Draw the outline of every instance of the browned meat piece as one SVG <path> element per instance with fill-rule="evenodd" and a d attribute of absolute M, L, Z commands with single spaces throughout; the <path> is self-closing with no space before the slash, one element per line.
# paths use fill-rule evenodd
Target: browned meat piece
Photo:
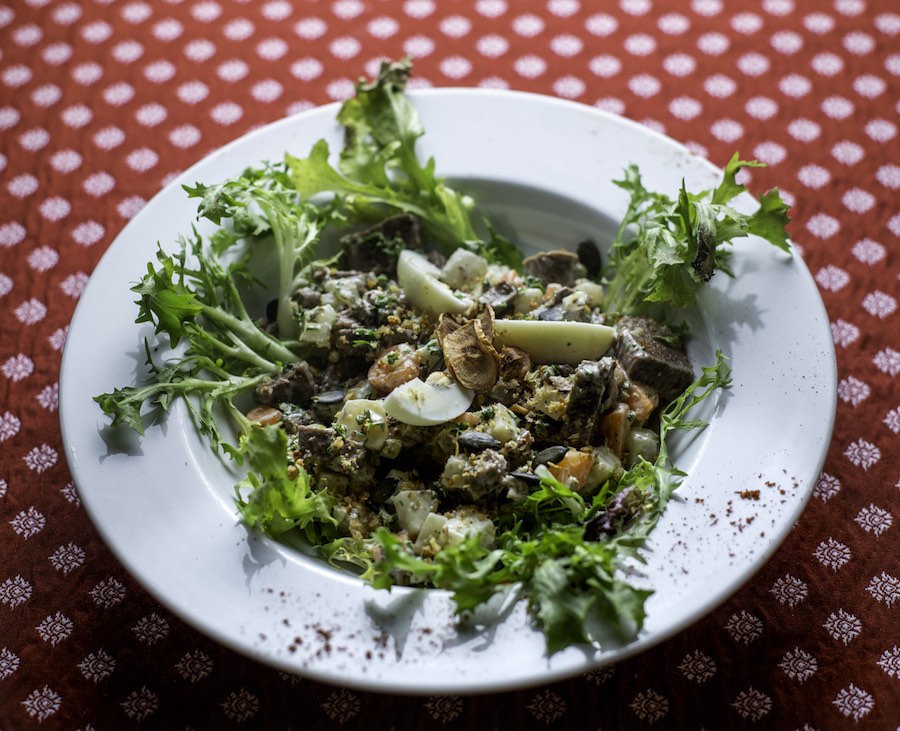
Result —
<path fill-rule="evenodd" d="M 276 406 L 282 403 L 293 403 L 304 407 L 309 406 L 311 398 L 316 390 L 316 376 L 304 360 L 286 365 L 280 374 L 259 384 L 255 390 L 255 398 L 259 405 Z"/>
<path fill-rule="evenodd" d="M 618 334 L 615 347 L 615 356 L 630 379 L 650 386 L 658 392 L 661 400 L 668 401 L 676 397 L 694 381 L 694 374 L 692 366 L 684 352 L 670 345 L 672 334 L 669 329 L 649 318 L 626 316 L 617 323 Z"/>
<path fill-rule="evenodd" d="M 515 347 L 506 346 L 500 350 L 500 376 L 497 382 L 489 394 L 491 398 L 507 406 L 511 406 L 521 400 L 525 384 L 525 378 L 531 367 L 531 361 L 529 355 L 524 351 Z"/>
<path fill-rule="evenodd" d="M 333 445 L 338 436 L 335 429 L 318 424 L 304 424 L 296 426 L 297 440 L 299 455 L 305 467 L 309 469 L 315 464 L 326 461 L 334 456 L 335 451 Z"/>
<path fill-rule="evenodd" d="M 417 250 L 421 248 L 418 219 L 410 214 L 401 214 L 388 218 L 373 227 L 342 237 L 341 241 L 347 266 L 356 270 L 396 276 L 396 263 L 400 251 L 404 248 Z"/>
<path fill-rule="evenodd" d="M 441 484 L 444 490 L 450 493 L 460 494 L 466 498 L 476 502 L 494 499 L 500 490 L 502 481 L 508 472 L 508 463 L 501 453 L 490 448 L 477 453 L 462 453 L 450 457 L 446 462 L 441 478 Z"/>
<path fill-rule="evenodd" d="M 331 336 L 331 344 L 334 350 L 343 356 L 358 355 L 372 352 L 366 336 L 371 329 L 364 324 L 358 321 L 349 313 L 341 312 L 332 325 Z"/>
<path fill-rule="evenodd" d="M 303 287 L 298 289 L 293 293 L 292 298 L 298 305 L 301 309 L 311 309 L 321 304 L 322 293 L 310 287 Z M 274 320 L 274 316 L 270 319 Z"/>
<path fill-rule="evenodd" d="M 525 259 L 523 265 L 526 274 L 536 277 L 546 284 L 556 283 L 569 288 L 574 285 L 576 279 L 584 274 L 584 268 L 580 263 L 577 255 L 569 251 L 561 250 L 555 250 L 534 255 Z"/>
<path fill-rule="evenodd" d="M 518 292 L 516 288 L 507 282 L 502 281 L 485 291 L 480 298 L 478 302 L 492 307 L 496 314 L 501 315 L 505 314 L 512 309 L 513 303 L 517 296 Z"/>
<path fill-rule="evenodd" d="M 617 399 L 618 389 L 615 378 L 615 363 L 611 357 L 605 357 L 598 361 L 584 361 L 575 370 L 572 389 L 568 398 L 561 435 L 565 442 L 574 447 L 588 446 L 595 443 L 595 436 L 601 416 Z"/>
<path fill-rule="evenodd" d="M 357 354 L 343 357 L 335 362 L 329 362 L 319 377 L 317 392 L 321 393 L 327 391 L 336 390 L 358 384 L 361 380 L 365 381 L 364 377 L 360 380 L 360 373 L 365 374 L 372 359 Z"/>

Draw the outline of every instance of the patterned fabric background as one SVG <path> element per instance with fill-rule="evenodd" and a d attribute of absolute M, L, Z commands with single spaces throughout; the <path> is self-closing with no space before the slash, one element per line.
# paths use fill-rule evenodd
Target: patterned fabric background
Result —
<path fill-rule="evenodd" d="M 0 14 L 0 729 L 239 728 L 662 728 L 895 729 L 900 721 L 900 573 L 897 511 L 900 477 L 900 318 L 898 314 L 900 6 L 879 0 L 622 0 L 618 2 L 479 0 L 297 0 L 7 0 Z M 791 234 L 819 285 L 829 315 L 839 363 L 839 404 L 832 446 L 807 510 L 774 558 L 738 594 L 695 626 L 637 658 L 551 686 L 487 696 L 406 698 L 353 691 L 285 675 L 234 654 L 182 624 L 146 594 L 112 557 L 87 518 L 65 465 L 57 421 L 58 373 L 68 320 L 95 264 L 126 222 L 179 171 L 253 127 L 349 95 L 358 76 L 375 71 L 381 57 L 414 57 L 416 85 L 508 87 L 564 97 L 630 117 L 680 140 L 721 166 L 735 149 L 770 164 L 752 175 L 753 190 L 779 186 L 794 207 Z"/>

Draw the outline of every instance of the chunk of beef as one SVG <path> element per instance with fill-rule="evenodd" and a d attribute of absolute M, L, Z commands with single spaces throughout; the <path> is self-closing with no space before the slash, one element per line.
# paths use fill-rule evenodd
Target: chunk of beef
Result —
<path fill-rule="evenodd" d="M 584 274 L 584 268 L 580 263 L 577 255 L 569 251 L 561 250 L 556 250 L 548 252 L 543 252 L 524 259 L 523 266 L 526 274 L 536 277 L 546 284 L 557 283 L 567 287 L 573 286 L 576 279 Z"/>
<path fill-rule="evenodd" d="M 508 467 L 506 459 L 499 451 L 487 449 L 479 453 L 461 454 L 450 457 L 447 461 L 441 477 L 442 488 L 448 493 L 460 494 L 465 498 L 477 502 L 491 499 L 499 495 L 502 479 L 507 475 Z"/>
<path fill-rule="evenodd" d="M 486 290 L 479 299 L 479 302 L 492 308 L 496 314 L 502 315 L 510 311 L 517 296 L 518 292 L 516 288 L 507 282 L 501 281 L 492 287 Z"/>
<path fill-rule="evenodd" d="M 319 378 L 317 393 L 342 389 L 349 392 L 350 386 L 358 384 L 360 381 L 365 382 L 365 378 L 360 379 L 360 374 L 365 374 L 372 359 L 363 354 L 355 354 L 342 357 L 328 364 Z M 357 394 L 357 398 L 362 397 Z"/>
<path fill-rule="evenodd" d="M 672 333 L 669 329 L 649 318 L 628 316 L 622 318 L 617 324 L 618 335 L 614 350 L 616 358 L 630 379 L 649 385 L 656 390 L 663 401 L 668 401 L 676 397 L 694 381 L 693 367 L 684 352 L 671 345 Z"/>
<path fill-rule="evenodd" d="M 586 296 L 568 287 L 561 287 L 555 292 L 550 300 L 545 305 L 534 310 L 538 319 L 545 321 L 579 321 L 584 322 L 589 320 L 591 315 L 590 310 L 586 305 Z"/>
<path fill-rule="evenodd" d="M 377 274 L 386 274 L 395 278 L 397 259 L 401 250 L 405 248 L 419 250 L 421 246 L 418 218 L 409 214 L 400 214 L 386 219 L 372 227 L 343 237 L 340 242 L 343 248 L 346 263 L 349 268 Z"/>
<path fill-rule="evenodd" d="M 371 328 L 356 319 L 349 313 L 341 312 L 332 325 L 331 336 L 331 344 L 334 350 L 343 356 L 356 355 L 367 352 L 371 350 L 368 339 L 371 334 Z"/>
<path fill-rule="evenodd" d="M 286 365 L 280 374 L 264 381 L 255 388 L 255 399 L 260 405 L 275 406 L 282 403 L 292 403 L 304 407 L 309 406 L 311 398 L 316 391 L 316 383 L 317 377 L 305 360 Z"/>
<path fill-rule="evenodd" d="M 299 456 L 306 468 L 311 469 L 313 465 L 327 461 L 334 456 L 335 451 L 333 446 L 338 436 L 336 429 L 318 424 L 301 424 L 295 426 Z"/>
<path fill-rule="evenodd" d="M 615 377 L 615 361 L 608 356 L 596 361 L 583 361 L 575 370 L 572 387 L 566 406 L 561 433 L 564 441 L 575 448 L 595 444 L 595 435 L 602 415 L 618 398 L 618 388 Z"/>
<path fill-rule="evenodd" d="M 311 309 L 320 305 L 322 300 L 322 293 L 311 287 L 306 286 L 297 289 L 293 294 L 292 298 L 302 310 Z M 274 321 L 275 317 L 270 318 Z"/>

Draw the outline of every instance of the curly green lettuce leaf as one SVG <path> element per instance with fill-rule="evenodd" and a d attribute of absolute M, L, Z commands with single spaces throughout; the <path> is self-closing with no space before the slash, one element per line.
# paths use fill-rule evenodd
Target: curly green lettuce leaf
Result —
<path fill-rule="evenodd" d="M 748 189 L 735 178 L 743 167 L 762 167 L 763 163 L 742 160 L 735 153 L 724 170 L 722 182 L 711 192 L 688 193 L 683 180 L 676 199 L 646 189 L 636 165 L 627 166 L 623 179 L 613 182 L 629 193 L 629 203 L 616 239 L 611 246 L 608 265 L 604 275 L 607 288 L 607 310 L 619 314 L 647 314 L 655 303 L 682 308 L 695 302 L 698 288 L 720 270 L 730 275 L 730 247 L 734 240 L 749 235 L 758 236 L 785 252 L 791 252 L 785 227 L 789 224 L 788 206 L 774 189 L 758 197 L 758 207 L 750 214 L 741 213 L 728 204 Z"/>
<path fill-rule="evenodd" d="M 456 191 L 435 174 L 435 160 L 419 161 L 415 143 L 425 133 L 419 114 L 404 92 L 412 66 L 408 59 L 392 63 L 384 63 L 375 81 L 362 80 L 357 85 L 355 95 L 342 105 L 337 118 L 345 129 L 345 142 L 336 167 L 329 162 L 330 150 L 326 140 L 317 141 L 306 159 L 287 154 L 285 161 L 293 185 L 306 200 L 324 193 L 341 196 L 343 205 L 354 212 L 355 217 L 372 217 L 385 207 L 413 214 L 421 218 L 428 231 L 448 249 L 479 240 L 471 221 L 472 199 Z"/>
<path fill-rule="evenodd" d="M 248 474 L 236 487 L 236 498 L 239 511 L 246 524 L 276 537 L 297 528 L 314 546 L 333 537 L 337 522 L 331 513 L 336 500 L 324 491 L 315 491 L 305 470 L 288 462 L 288 439 L 283 429 L 276 425 L 250 428 L 240 439 L 240 449 L 249 468 Z"/>
<path fill-rule="evenodd" d="M 202 355 L 188 355 L 161 365 L 154 363 L 147 345 L 147 361 L 152 375 L 144 385 L 122 387 L 94 397 L 104 413 L 112 417 L 111 426 L 125 426 L 143 435 L 145 414 L 156 411 L 159 415 L 167 413 L 178 398 L 183 400 L 197 429 L 208 438 L 213 449 L 223 451 L 240 464 L 243 455 L 223 434 L 220 422 L 223 415 L 229 417 L 243 428 L 250 426 L 241 410 L 234 404 L 237 398 L 252 391 L 265 378 L 265 374 L 237 375 L 229 373 L 216 362 Z"/>
<path fill-rule="evenodd" d="M 231 226 L 238 236 L 260 237 L 271 230 L 271 223 L 256 203 L 257 196 L 264 195 L 278 198 L 289 204 L 299 205 L 299 197 L 293 187 L 284 165 L 265 163 L 258 167 L 248 167 L 238 176 L 216 184 L 197 183 L 193 186 L 186 185 L 182 186 L 190 198 L 199 198 L 198 216 L 209 220 L 217 225 L 223 225 L 226 220 L 231 222 Z"/>
<path fill-rule="evenodd" d="M 214 359 L 224 356 L 250 366 L 273 372 L 282 364 L 296 360 L 296 354 L 280 340 L 262 329 L 246 310 L 235 279 L 235 268 L 224 265 L 213 250 L 203 246 L 202 238 L 196 235 L 192 242 L 181 239 L 178 253 L 168 254 L 160 247 L 157 253 L 158 267 L 149 262 L 146 275 L 131 290 L 140 295 L 137 323 L 153 323 L 157 334 L 166 334 L 172 346 L 178 345 L 182 338 L 187 338 L 195 350 Z M 193 257 L 193 264 L 187 264 L 189 250 Z"/>
<path fill-rule="evenodd" d="M 314 209 L 302 200 L 302 193 L 294 188 L 286 166 L 277 167 L 268 166 L 258 169 L 248 169 L 240 177 L 212 186 L 198 184 L 193 187 L 183 186 L 190 196 L 201 198 L 197 214 L 219 225 L 225 220 L 230 220 L 235 234 L 233 238 L 220 237 L 219 241 L 234 245 L 242 236 L 254 241 L 269 236 L 275 245 L 277 268 L 277 310 L 276 321 L 280 338 L 295 339 L 299 333 L 296 307 L 291 299 L 299 272 L 310 259 L 323 227 L 319 220 L 334 220 L 334 213 L 326 208 L 322 210 Z M 222 254 L 222 245 L 213 248 L 213 254 Z"/>
<path fill-rule="evenodd" d="M 178 251 L 172 255 L 159 248 L 156 263 L 147 264 L 147 274 L 131 289 L 139 295 L 137 322 L 154 324 L 156 334 L 167 337 L 174 353 L 160 366 L 151 357 L 149 343 L 145 343 L 149 373 L 145 383 L 116 389 L 93 398 L 106 414 L 112 417 L 111 426 L 125 426 L 143 434 L 145 415 L 150 412 L 165 414 L 176 399 L 182 398 L 198 430 L 209 438 L 212 447 L 240 461 L 242 453 L 223 432 L 219 422 L 225 416 L 242 432 L 250 427 L 235 399 L 252 392 L 263 379 L 280 371 L 284 364 L 297 359 L 292 343 L 280 340 L 262 328 L 246 309 L 237 284 L 246 277 L 244 258 L 226 265 L 220 257 L 221 237 L 213 236 L 208 246 L 196 232 L 192 240 L 180 238 Z"/>

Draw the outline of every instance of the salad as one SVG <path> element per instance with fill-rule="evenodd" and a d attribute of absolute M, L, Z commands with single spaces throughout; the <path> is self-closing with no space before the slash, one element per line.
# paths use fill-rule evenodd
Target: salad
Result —
<path fill-rule="evenodd" d="M 553 249 L 523 259 L 518 247 L 475 214 L 475 200 L 437 176 L 435 160 L 420 161 L 414 146 L 425 131 L 405 88 L 412 66 L 404 61 L 384 64 L 377 79 L 362 82 L 337 115 L 346 137 L 335 163 L 324 139 L 303 158 L 292 156 L 246 170 L 233 180 L 184 187 L 215 231 L 206 237 L 196 229 L 170 252 L 161 246 L 135 291 L 139 323 L 152 323 L 158 342 L 146 342 L 150 380 L 94 397 L 113 423 L 143 432 L 147 422 L 180 399 L 211 446 L 247 470 L 235 489 L 236 506 L 246 524 L 283 541 L 299 536 L 335 566 L 352 568 L 376 588 L 404 585 L 448 589 L 462 615 L 509 591 L 523 599 L 546 637 L 548 653 L 613 634 L 627 640 L 641 631 L 649 589 L 633 585 L 625 569 L 639 554 L 683 474 L 670 462 L 666 439 L 672 432 L 705 426 L 689 415 L 693 407 L 730 382 L 724 354 L 698 367 L 684 355 L 687 333 L 678 314 L 718 269 L 730 275 L 731 240 L 753 233 L 787 252 L 787 207 L 775 190 L 760 196 L 753 214 L 740 213 L 728 204 L 747 189 L 736 180 L 740 168 L 759 164 L 732 157 L 717 188 L 693 194 L 682 187 L 672 196 L 649 191 L 633 165 L 616 182 L 630 198 L 616 238 L 603 250 L 593 242 L 553 242 Z"/>

